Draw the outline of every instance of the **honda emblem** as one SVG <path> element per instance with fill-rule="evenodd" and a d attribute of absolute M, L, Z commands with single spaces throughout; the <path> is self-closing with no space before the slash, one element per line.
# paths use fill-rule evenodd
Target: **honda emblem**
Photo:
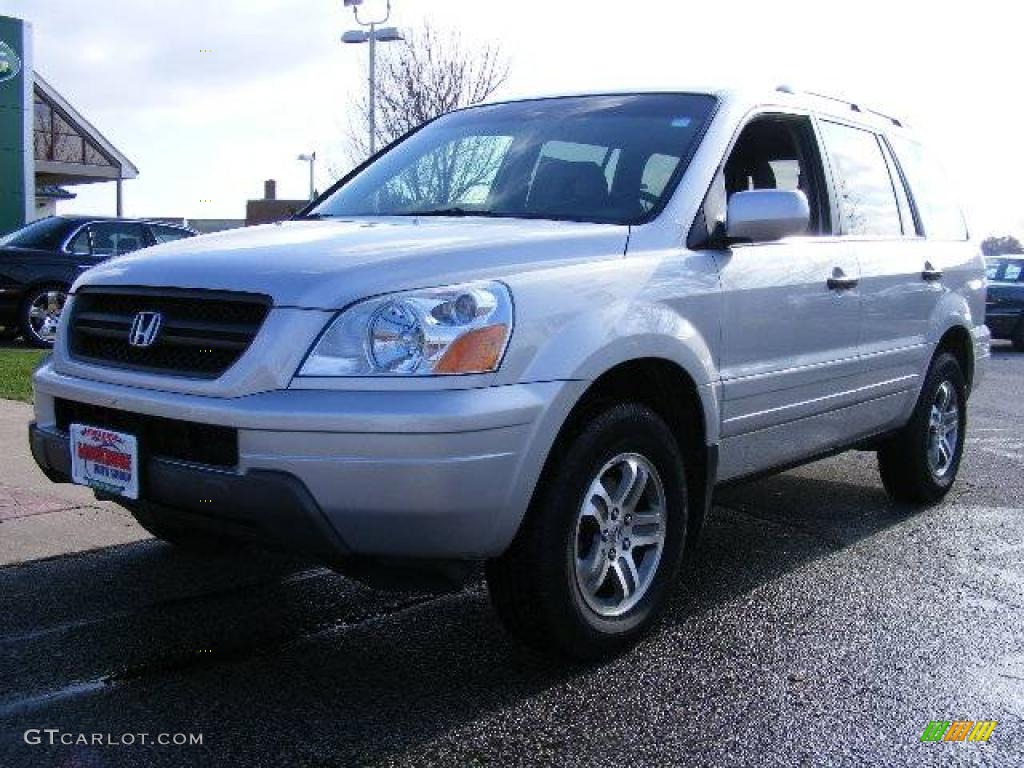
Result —
<path fill-rule="evenodd" d="M 136 314 L 131 326 L 128 339 L 130 346 L 141 348 L 147 348 L 153 345 L 157 338 L 162 322 L 162 315 L 158 312 L 144 311 Z"/>

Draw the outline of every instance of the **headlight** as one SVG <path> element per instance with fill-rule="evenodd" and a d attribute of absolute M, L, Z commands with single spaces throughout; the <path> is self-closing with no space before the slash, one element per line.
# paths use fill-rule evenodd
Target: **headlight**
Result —
<path fill-rule="evenodd" d="M 317 342 L 299 372 L 300 376 L 334 377 L 339 376 L 447 375 L 492 372 L 498 368 L 510 337 L 512 326 L 512 300 L 507 288 L 499 283 L 480 283 L 381 296 L 357 303 L 338 315 Z"/>

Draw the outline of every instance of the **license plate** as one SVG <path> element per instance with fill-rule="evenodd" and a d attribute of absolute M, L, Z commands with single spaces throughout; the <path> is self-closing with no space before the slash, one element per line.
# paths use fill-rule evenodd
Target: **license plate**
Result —
<path fill-rule="evenodd" d="M 71 424 L 70 428 L 72 475 L 73 482 L 112 494 L 138 500 L 139 495 L 137 438 L 133 435 L 80 424 Z"/>

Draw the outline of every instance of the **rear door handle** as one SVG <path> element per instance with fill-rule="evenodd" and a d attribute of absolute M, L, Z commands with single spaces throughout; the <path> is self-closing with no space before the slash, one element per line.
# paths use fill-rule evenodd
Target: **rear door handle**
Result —
<path fill-rule="evenodd" d="M 931 262 L 925 262 L 924 269 L 921 274 L 921 278 L 926 281 L 938 281 L 942 279 L 943 275 L 943 271 L 939 269 L 935 269 Z"/>
<path fill-rule="evenodd" d="M 837 290 L 835 291 L 848 290 L 854 288 L 858 285 L 859 279 L 855 277 L 848 277 L 840 267 L 835 267 L 831 275 L 827 280 L 827 286 L 829 290 Z"/>

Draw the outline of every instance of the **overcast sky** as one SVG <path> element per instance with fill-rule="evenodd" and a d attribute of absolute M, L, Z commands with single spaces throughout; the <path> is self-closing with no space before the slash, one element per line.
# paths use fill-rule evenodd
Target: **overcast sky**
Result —
<path fill-rule="evenodd" d="M 468 41 L 497 41 L 512 61 L 511 79 L 500 96 L 695 83 L 718 85 L 791 84 L 801 88 L 845 94 L 905 117 L 945 155 L 951 175 L 958 180 L 974 229 L 980 234 L 1024 231 L 1019 179 L 1024 179 L 1024 154 L 1019 148 L 1022 121 L 1020 35 L 1013 3 L 991 0 L 952 4 L 903 0 L 724 1 L 686 4 L 677 0 L 394 0 L 393 24 L 415 27 L 429 17 L 436 25 L 458 27 Z M 34 22 L 37 69 L 141 169 L 139 179 L 126 183 L 126 213 L 147 216 L 242 217 L 245 199 L 261 195 L 263 178 L 278 178 L 280 197 L 305 197 L 308 171 L 295 155 L 314 149 L 338 168 L 344 161 L 344 133 L 364 69 L 366 46 L 342 46 L 337 39 L 353 20 L 337 0 L 0 0 L 0 14 L 19 16 Z M 79 199 L 61 206 L 63 212 L 111 213 L 114 202 L 113 184 L 76 188 Z M 322 188 L 331 181 L 327 163 L 320 163 L 317 183 Z"/>

